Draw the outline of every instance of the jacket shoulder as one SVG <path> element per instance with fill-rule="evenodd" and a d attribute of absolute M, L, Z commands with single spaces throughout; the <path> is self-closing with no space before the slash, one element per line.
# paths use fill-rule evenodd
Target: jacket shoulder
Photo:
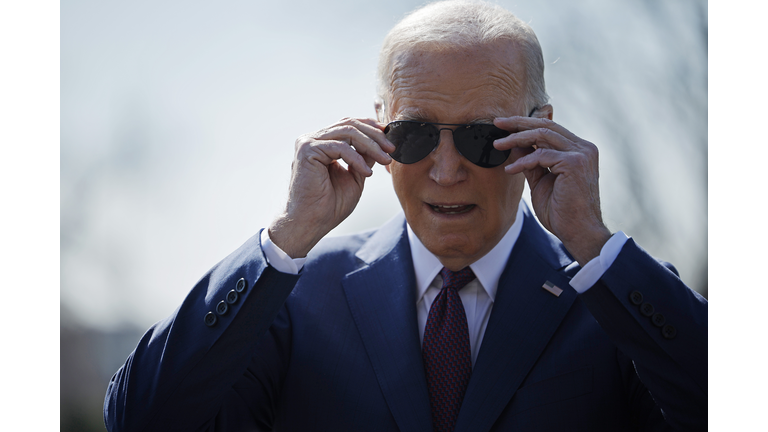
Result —
<path fill-rule="evenodd" d="M 348 235 L 329 237 L 322 239 L 309 253 L 304 267 L 303 272 L 316 271 L 323 268 L 327 271 L 335 269 L 341 271 L 348 272 L 358 265 L 361 260 L 354 255 L 361 249 L 378 230 L 374 229 L 359 233 Z"/>

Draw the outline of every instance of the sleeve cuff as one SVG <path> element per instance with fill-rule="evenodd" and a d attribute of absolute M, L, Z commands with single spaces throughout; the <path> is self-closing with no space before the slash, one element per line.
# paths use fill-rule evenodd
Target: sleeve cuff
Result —
<path fill-rule="evenodd" d="M 570 285 L 580 294 L 585 292 L 596 283 L 613 263 L 616 258 L 629 237 L 622 231 L 618 231 L 608 240 L 601 250 L 600 255 L 591 260 L 580 270 L 576 274 L 570 281 Z"/>
<path fill-rule="evenodd" d="M 266 228 L 261 231 L 261 244 L 262 250 L 266 257 L 268 263 L 277 270 L 283 273 L 298 274 L 307 259 L 306 257 L 293 259 L 272 242 L 268 234 L 268 230 Z"/>

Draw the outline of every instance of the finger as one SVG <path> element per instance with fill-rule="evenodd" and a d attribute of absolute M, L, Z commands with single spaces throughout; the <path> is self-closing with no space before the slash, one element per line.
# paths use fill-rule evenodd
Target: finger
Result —
<path fill-rule="evenodd" d="M 494 125 L 500 128 L 513 133 L 529 130 L 542 128 L 551 130 L 561 135 L 567 139 L 573 141 L 578 141 L 581 139 L 562 126 L 555 122 L 546 118 L 527 117 L 519 116 L 513 116 L 511 117 L 501 117 L 494 119 Z"/>
<path fill-rule="evenodd" d="M 322 141 L 316 141 L 311 144 L 312 153 L 307 157 L 310 161 L 315 160 L 326 166 L 330 165 L 335 160 L 341 159 L 352 169 L 367 177 L 373 174 L 371 169 L 362 155 L 354 149 L 345 141 L 324 140 Z"/>
<path fill-rule="evenodd" d="M 523 171 L 528 183 L 531 190 L 534 190 L 541 179 L 548 175 L 552 175 L 548 168 L 537 166 L 535 168 L 528 170 Z"/>
<path fill-rule="evenodd" d="M 510 163 L 535 151 L 535 148 L 531 147 L 527 147 L 517 148 L 510 148 L 510 155 L 509 157 Z"/>
<path fill-rule="evenodd" d="M 369 136 L 377 142 L 381 148 L 387 152 L 393 152 L 396 148 L 396 146 L 388 140 L 383 132 L 387 125 L 376 120 L 368 118 L 363 119 L 357 118 L 350 119 L 343 119 L 342 121 L 346 120 L 351 121 L 351 124 L 357 127 L 364 133 Z"/>
<path fill-rule="evenodd" d="M 543 169 L 557 174 L 561 173 L 561 166 L 566 159 L 571 154 L 555 150 L 540 148 L 533 152 L 520 158 L 511 164 L 505 167 L 505 172 L 512 174 L 516 174 L 521 172 L 539 169 Z"/>
<path fill-rule="evenodd" d="M 363 158 L 366 164 L 369 168 L 372 168 L 374 166 L 375 162 L 375 160 L 368 156 L 363 156 Z"/>
<path fill-rule="evenodd" d="M 343 118 L 335 125 L 321 131 L 316 137 L 319 139 L 337 139 L 332 136 L 326 136 L 327 133 L 332 133 L 340 129 L 343 131 L 345 127 L 352 127 L 360 131 L 371 139 L 381 148 L 386 152 L 390 152 L 394 151 L 396 147 L 391 142 L 387 140 L 386 136 L 383 131 L 386 125 L 372 119 Z"/>
<path fill-rule="evenodd" d="M 547 167 L 540 166 L 539 164 L 530 162 L 524 159 L 520 164 L 515 164 L 515 163 L 505 166 L 505 172 L 511 175 L 517 174 L 521 172 L 525 175 L 531 189 L 535 189 L 540 179 L 545 176 L 551 173 Z M 531 147 L 527 147 L 525 148 L 513 148 L 512 153 L 515 161 L 522 159 L 526 156 L 532 154 L 535 150 Z"/>
<path fill-rule="evenodd" d="M 358 118 L 360 119 L 355 119 L 362 123 L 366 123 L 365 124 L 373 127 L 383 132 L 387 125 L 387 123 L 383 123 L 371 118 Z"/>
<path fill-rule="evenodd" d="M 547 167 L 542 166 L 538 163 L 531 162 L 524 160 L 519 164 L 515 163 L 505 166 L 505 173 L 512 175 L 517 174 L 522 172 L 533 190 L 541 177 L 551 173 Z M 521 149 L 513 149 L 513 153 L 515 151 Z"/>
<path fill-rule="evenodd" d="M 360 122 L 360 130 L 362 131 L 376 141 L 379 146 L 387 153 L 395 152 L 396 146 L 389 141 L 384 133 L 384 129 L 386 128 L 387 124 L 379 122 L 373 119 L 355 119 Z"/>
<path fill-rule="evenodd" d="M 564 151 L 572 150 L 576 144 L 553 130 L 544 128 L 538 128 L 531 130 L 525 130 L 517 133 L 513 133 L 506 137 L 498 139 L 494 141 L 494 147 L 501 151 L 513 148 L 533 147 L 533 146 Z"/>
<path fill-rule="evenodd" d="M 346 141 L 348 145 L 353 146 L 360 154 L 372 157 L 375 161 L 385 165 L 391 162 L 391 158 L 371 136 L 364 133 L 359 129 L 360 125 L 343 124 L 333 126 L 316 135 L 316 139 L 325 140 Z M 376 130 L 370 126 L 365 125 L 371 130 Z M 382 136 L 382 132 L 377 130 Z"/>

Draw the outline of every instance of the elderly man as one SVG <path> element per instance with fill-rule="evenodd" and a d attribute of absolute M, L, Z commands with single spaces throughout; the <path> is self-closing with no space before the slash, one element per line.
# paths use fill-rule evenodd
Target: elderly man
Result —
<path fill-rule="evenodd" d="M 707 303 L 680 281 L 672 267 L 655 261 L 621 232 L 612 235 L 602 222 L 599 201 L 597 148 L 553 121 L 553 108 L 546 101 L 541 50 L 533 31 L 507 11 L 486 3 L 452 1 L 428 5 L 405 18 L 387 36 L 381 54 L 376 119 L 347 119 L 297 140 L 288 203 L 282 216 L 203 276 L 174 315 L 152 327 L 111 381 L 105 402 L 105 420 L 110 431 L 213 430 L 468 431 L 507 430 L 704 430 L 707 426 Z M 386 165 L 404 213 L 377 230 L 342 238 L 323 238 L 354 210 L 374 163 Z M 530 184 L 533 208 L 545 231 L 520 200 L 525 180 Z"/>

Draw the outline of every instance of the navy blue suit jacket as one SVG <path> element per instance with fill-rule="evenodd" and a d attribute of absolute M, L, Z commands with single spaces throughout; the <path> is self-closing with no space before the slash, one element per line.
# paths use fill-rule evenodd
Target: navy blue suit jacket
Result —
<path fill-rule="evenodd" d="M 266 264 L 257 234 L 203 277 L 172 316 L 152 327 L 110 382 L 105 401 L 105 420 L 110 431 L 247 431 L 256 430 L 307 431 L 432 431 L 430 410 L 416 319 L 415 278 L 402 214 L 378 230 L 354 236 L 324 239 L 311 253 L 298 276 L 282 274 Z M 559 242 L 526 211 L 524 225 L 499 282 L 498 292 L 456 426 L 456 431 L 542 431 L 707 430 L 707 302 L 681 282 L 677 275 L 629 240 L 601 281 L 580 296 L 568 284 L 578 267 Z M 247 287 L 211 327 L 204 323 L 204 316 L 228 295 L 244 277 Z M 548 280 L 564 290 L 558 297 L 541 287 Z"/>

